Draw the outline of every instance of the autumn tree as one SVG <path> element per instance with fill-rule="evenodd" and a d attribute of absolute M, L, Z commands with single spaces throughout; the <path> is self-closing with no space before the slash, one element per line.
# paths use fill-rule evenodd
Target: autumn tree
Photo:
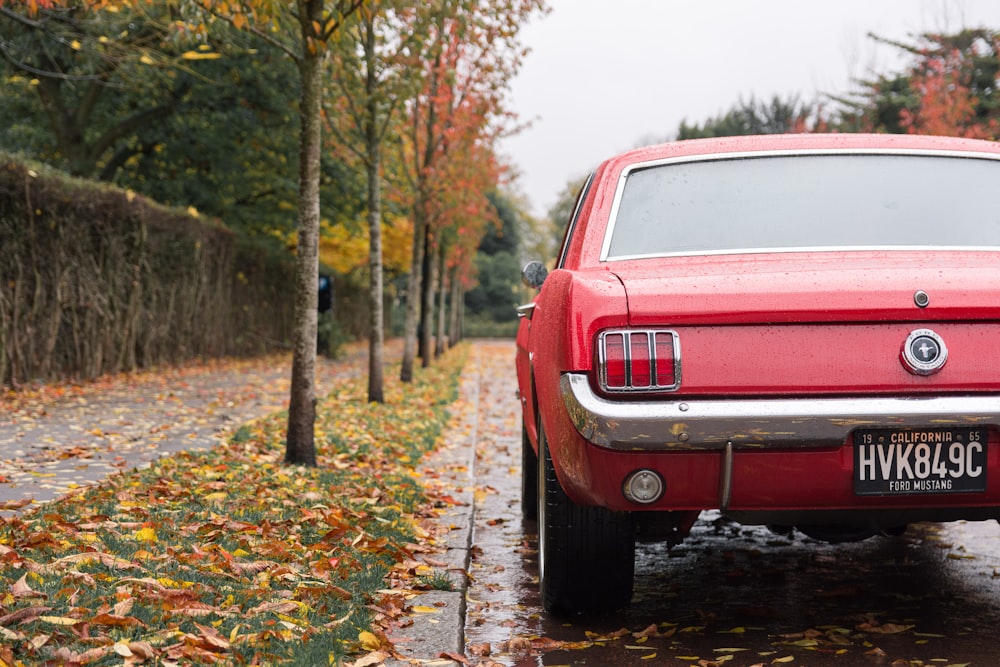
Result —
<path fill-rule="evenodd" d="M 445 181 L 457 185 L 436 198 L 432 217 L 436 242 L 430 249 L 433 270 L 425 294 L 432 294 L 431 305 L 436 296 L 436 336 L 426 338 L 427 344 L 423 351 L 424 362 L 443 353 L 449 344 L 448 308 L 453 312 L 462 308 L 462 294 L 472 282 L 478 243 L 488 229 L 501 226 L 496 207 L 489 196 L 498 186 L 503 171 L 497 163 L 492 134 L 477 129 L 475 123 L 458 122 L 446 140 L 446 153 L 453 156 L 443 163 Z M 470 100 L 469 108 L 465 112 L 477 117 L 483 112 Z M 456 330 L 453 316 L 451 330 Z"/>
<path fill-rule="evenodd" d="M 384 402 L 384 282 L 382 228 L 383 224 L 383 145 L 398 116 L 402 104 L 416 93 L 414 78 L 409 75 L 407 54 L 419 36 L 420 25 L 410 3 L 400 0 L 371 0 L 353 15 L 351 22 L 342 29 L 337 40 L 331 74 L 337 95 L 330 105 L 332 112 L 326 116 L 333 137 L 363 165 L 367 183 L 368 260 L 370 309 L 368 399 L 373 402 Z"/>
<path fill-rule="evenodd" d="M 440 195 L 462 185 L 447 181 L 445 163 L 458 153 L 449 153 L 450 148 L 468 144 L 449 142 L 460 122 L 484 132 L 494 131 L 506 118 L 504 93 L 524 54 L 518 39 L 519 26 L 533 13 L 545 10 L 544 0 L 444 0 L 439 3 L 420 5 L 420 17 L 427 27 L 426 37 L 413 54 L 413 72 L 419 76 L 421 90 L 407 105 L 407 130 L 403 136 L 403 160 L 413 196 L 413 254 L 407 292 L 404 350 L 400 377 L 405 381 L 411 381 L 416 353 L 418 327 L 421 335 L 420 345 L 425 363 L 429 361 L 435 286 L 433 277 L 441 263 L 435 261 L 439 239 L 434 223 L 434 206 Z M 472 110 L 481 111 L 477 118 Z"/>
<path fill-rule="evenodd" d="M 316 465 L 314 430 L 316 415 L 316 384 L 315 379 L 318 285 L 318 249 L 320 222 L 320 177 L 322 138 L 322 108 L 326 82 L 324 65 L 330 40 L 346 18 L 363 4 L 363 0 L 297 0 L 293 3 L 284 3 L 194 0 L 196 7 L 207 17 L 228 22 L 237 29 L 244 30 L 283 52 L 297 65 L 299 85 L 299 176 L 296 279 L 293 287 L 294 313 L 293 355 L 285 462 L 292 464 Z"/>
<path fill-rule="evenodd" d="M 996 83 L 1000 70 L 1000 33 L 985 29 L 967 29 L 951 35 L 924 34 L 911 43 L 888 40 L 877 36 L 871 38 L 905 52 L 909 62 L 902 71 L 858 81 L 858 89 L 850 94 L 833 98 L 840 106 L 836 127 L 840 130 L 931 134 L 993 139 L 1000 135 L 1000 97 Z"/>

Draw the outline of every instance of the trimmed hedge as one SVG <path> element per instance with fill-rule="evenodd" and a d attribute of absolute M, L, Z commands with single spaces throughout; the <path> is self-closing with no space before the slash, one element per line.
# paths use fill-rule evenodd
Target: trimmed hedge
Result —
<path fill-rule="evenodd" d="M 224 226 L 208 224 L 190 213 L 166 208 L 133 193 L 68 176 L 47 168 L 29 165 L 0 154 L 0 384 L 14 386 L 27 381 L 93 377 L 200 357 L 256 354 L 287 346 L 291 337 L 292 313 L 287 291 L 293 283 L 294 258 L 286 251 L 242 238 Z"/>

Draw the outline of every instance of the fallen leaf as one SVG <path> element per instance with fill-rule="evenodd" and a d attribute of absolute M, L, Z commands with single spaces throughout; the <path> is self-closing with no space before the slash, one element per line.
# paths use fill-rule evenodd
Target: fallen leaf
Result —
<path fill-rule="evenodd" d="M 880 634 L 897 634 L 912 629 L 915 625 L 907 625 L 892 623 L 881 624 L 863 623 L 857 626 L 858 631 Z"/>
<path fill-rule="evenodd" d="M 389 659 L 391 655 L 383 651 L 374 651 L 362 657 L 352 663 L 348 663 L 348 667 L 373 667 L 382 663 Z"/>
<path fill-rule="evenodd" d="M 381 646 L 381 642 L 376 635 L 368 631 L 361 631 L 358 636 L 358 640 L 364 650 L 373 651 L 378 650 Z"/>
<path fill-rule="evenodd" d="M 464 665 L 470 665 L 468 659 L 463 655 L 455 653 L 449 652 L 441 652 L 438 657 L 458 662 Z"/>
<path fill-rule="evenodd" d="M 491 645 L 488 643 L 483 643 L 479 644 L 474 644 L 467 647 L 467 651 L 472 655 L 479 657 L 487 657 L 491 655 Z"/>

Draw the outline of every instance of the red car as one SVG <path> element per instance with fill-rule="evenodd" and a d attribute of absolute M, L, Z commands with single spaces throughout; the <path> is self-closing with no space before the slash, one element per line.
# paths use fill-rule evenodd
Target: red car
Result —
<path fill-rule="evenodd" d="M 824 134 L 744 137 L 689 141 L 638 149 L 612 158 L 597 167 L 581 191 L 553 272 L 536 262 L 525 267 L 524 281 L 540 289 L 534 301 L 520 308 L 516 364 L 523 415 L 524 515 L 538 518 L 542 601 L 548 611 L 572 613 L 625 607 L 631 598 L 635 539 L 682 540 L 703 510 L 715 509 L 734 520 L 837 542 L 902 532 L 909 522 L 997 519 L 1000 509 L 1000 143 L 921 136 Z"/>

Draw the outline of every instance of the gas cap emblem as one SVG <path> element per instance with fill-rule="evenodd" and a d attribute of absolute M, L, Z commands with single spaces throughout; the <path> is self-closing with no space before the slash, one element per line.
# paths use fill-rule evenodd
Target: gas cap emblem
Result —
<path fill-rule="evenodd" d="M 932 330 L 926 329 L 917 329 L 910 333 L 903 344 L 902 353 L 902 362 L 905 368 L 910 372 L 917 375 L 931 375 L 941 370 L 947 360 L 948 352 L 946 345 L 940 336 Z"/>

